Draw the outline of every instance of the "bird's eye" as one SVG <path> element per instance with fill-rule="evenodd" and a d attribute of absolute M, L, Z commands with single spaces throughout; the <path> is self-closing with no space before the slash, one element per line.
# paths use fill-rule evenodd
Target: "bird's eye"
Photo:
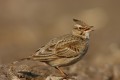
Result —
<path fill-rule="evenodd" d="M 80 26 L 78 29 L 82 29 Z"/>
<path fill-rule="evenodd" d="M 84 29 L 86 28 L 80 27 L 78 27 L 79 30 Z"/>

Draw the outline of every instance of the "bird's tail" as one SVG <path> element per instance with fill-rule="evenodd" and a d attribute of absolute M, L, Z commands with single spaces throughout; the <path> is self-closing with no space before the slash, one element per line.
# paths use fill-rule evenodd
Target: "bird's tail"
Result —
<path fill-rule="evenodd" d="M 27 60 L 32 60 L 32 57 L 30 55 L 29 57 L 20 59 L 20 61 Z"/>
<path fill-rule="evenodd" d="M 27 57 L 29 58 L 23 58 L 16 61 L 12 62 L 12 64 L 15 64 L 22 61 L 27 60 L 32 60 L 31 57 Z"/>

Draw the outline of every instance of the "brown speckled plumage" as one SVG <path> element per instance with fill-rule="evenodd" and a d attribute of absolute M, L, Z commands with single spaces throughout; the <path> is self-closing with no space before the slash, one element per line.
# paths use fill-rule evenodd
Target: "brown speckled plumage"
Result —
<path fill-rule="evenodd" d="M 82 21 L 75 19 L 72 20 L 76 23 L 74 28 L 73 29 L 71 34 L 64 35 L 53 39 L 44 46 L 40 48 L 39 47 L 39 51 L 38 49 L 37 52 L 28 58 L 27 59 L 35 60 L 47 63 L 48 64 L 51 66 L 56 67 L 58 70 L 58 67 L 61 67 L 71 65 L 75 63 L 80 60 L 83 56 L 84 55 L 85 55 L 88 49 L 89 41 L 89 34 L 92 30 L 92 26 L 88 26 L 87 24 Z"/>

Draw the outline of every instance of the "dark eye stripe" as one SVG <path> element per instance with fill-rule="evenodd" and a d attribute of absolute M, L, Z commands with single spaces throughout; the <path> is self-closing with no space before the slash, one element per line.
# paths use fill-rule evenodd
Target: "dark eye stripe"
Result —
<path fill-rule="evenodd" d="M 85 31 L 90 30 L 90 28 L 86 28 L 88 29 L 85 29 Z"/>
<path fill-rule="evenodd" d="M 78 28 L 80 29 L 84 29 L 86 28 L 80 27 Z"/>
<path fill-rule="evenodd" d="M 88 31 L 86 30 L 90 30 L 90 28 L 79 27 L 75 27 L 74 29 L 79 30 L 79 31 L 83 29 L 83 30 Z"/>

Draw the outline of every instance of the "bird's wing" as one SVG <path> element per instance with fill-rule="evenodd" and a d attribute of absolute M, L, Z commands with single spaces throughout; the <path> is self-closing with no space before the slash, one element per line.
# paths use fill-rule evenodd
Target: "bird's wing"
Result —
<path fill-rule="evenodd" d="M 49 41 L 51 42 L 49 42 L 44 46 L 38 49 L 34 55 L 40 56 L 41 55 L 46 55 L 47 56 L 52 55 L 56 44 L 57 44 L 58 40 L 55 38 L 51 40 Z"/>
<path fill-rule="evenodd" d="M 81 51 L 83 51 L 85 47 L 79 44 L 81 44 L 80 41 L 75 40 L 68 43 L 63 44 L 64 42 L 60 42 L 56 45 L 56 47 L 55 47 L 55 52 L 58 57 L 66 57 L 66 58 L 75 57 L 77 56 L 80 55 Z M 61 45 L 62 44 L 62 45 Z"/>
<path fill-rule="evenodd" d="M 59 40 L 56 44 L 53 45 L 55 46 L 50 48 L 54 48 L 48 53 L 36 55 L 31 56 L 30 59 L 35 60 L 43 61 L 44 62 L 51 61 L 57 59 L 61 57 L 64 58 L 64 57 L 67 58 L 75 57 L 75 56 L 79 55 L 79 53 L 82 48 L 79 44 L 80 44 L 80 42 L 75 40 L 70 41 L 66 41 L 64 42 L 63 40 Z M 50 47 L 46 49 L 47 51 Z M 51 46 L 53 46 L 52 44 Z"/>
<path fill-rule="evenodd" d="M 57 44 L 59 44 L 62 45 L 63 43 L 68 42 L 67 40 L 65 42 L 64 39 L 69 39 L 69 37 L 70 35 L 67 34 L 67 35 L 64 35 L 64 37 L 63 36 L 60 36 L 60 37 L 54 38 L 47 43 L 46 45 L 40 48 L 36 51 L 35 55 L 52 55 L 55 54 L 54 52 L 55 52 L 55 48 Z M 61 42 L 62 42 L 62 43 Z M 61 43 L 61 44 L 60 43 Z"/>
<path fill-rule="evenodd" d="M 71 37 L 64 37 L 64 38 L 65 39 L 61 38 L 57 39 L 59 38 L 55 39 L 51 40 L 51 41 L 39 50 L 38 49 L 39 54 L 38 55 L 34 55 L 31 57 L 35 59 L 33 60 L 38 60 L 39 59 L 41 61 L 48 61 L 57 59 L 61 57 L 65 57 L 68 58 L 79 55 L 81 52 L 82 50 L 83 52 L 84 46 L 81 46 L 81 41 L 74 39 L 76 40 L 69 38 Z M 40 51 L 42 52 L 39 52 Z"/>
<path fill-rule="evenodd" d="M 56 44 L 60 41 L 56 38 L 55 38 L 51 40 L 46 44 L 46 45 L 40 48 L 35 52 L 37 53 L 35 53 L 31 56 L 28 58 L 26 59 L 37 60 L 45 62 L 57 59 L 59 57 L 57 56 L 56 56 L 54 52 Z"/>

